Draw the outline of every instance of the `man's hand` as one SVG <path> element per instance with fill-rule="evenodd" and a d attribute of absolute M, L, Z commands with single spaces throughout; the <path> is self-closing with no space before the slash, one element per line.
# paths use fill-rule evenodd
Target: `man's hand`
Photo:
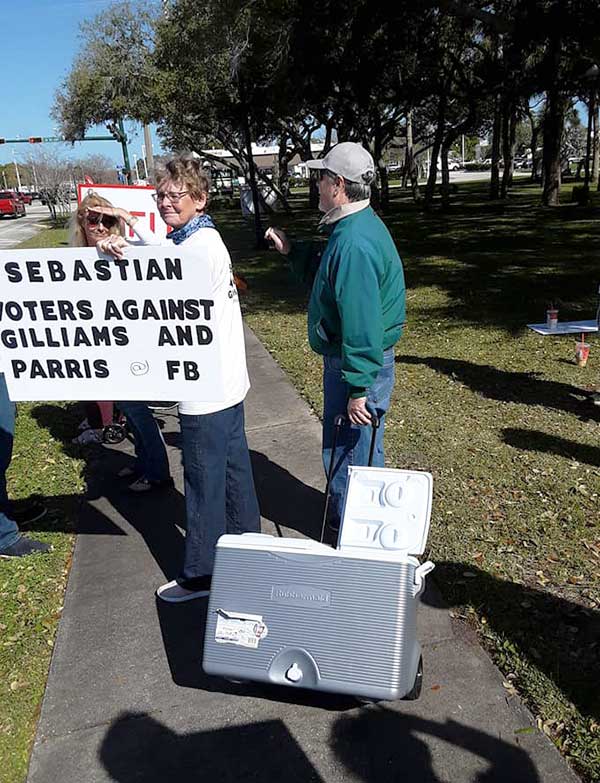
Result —
<path fill-rule="evenodd" d="M 371 417 L 366 407 L 367 397 L 355 398 L 357 399 L 350 398 L 348 402 L 347 409 L 348 418 L 352 424 L 359 425 L 370 425 L 372 421 Z"/>
<path fill-rule="evenodd" d="M 272 242 L 275 248 L 280 254 L 287 255 L 290 253 L 291 245 L 284 231 L 274 227 L 269 227 L 265 233 L 265 240 Z"/>
<path fill-rule="evenodd" d="M 117 259 L 122 259 L 124 255 L 123 249 L 129 246 L 129 244 L 121 235 L 111 235 L 101 240 L 96 243 L 96 247 L 98 251 L 112 256 Z"/>

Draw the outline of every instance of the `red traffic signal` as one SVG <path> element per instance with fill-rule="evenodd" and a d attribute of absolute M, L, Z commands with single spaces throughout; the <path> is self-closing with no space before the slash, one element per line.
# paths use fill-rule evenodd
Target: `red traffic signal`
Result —
<path fill-rule="evenodd" d="M 33 137 L 29 137 L 29 143 L 42 143 L 42 137 L 38 137 L 32 136 Z"/>

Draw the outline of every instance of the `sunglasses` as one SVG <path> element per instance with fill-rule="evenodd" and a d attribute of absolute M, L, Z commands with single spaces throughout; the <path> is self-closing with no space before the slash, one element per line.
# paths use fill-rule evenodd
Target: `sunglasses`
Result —
<path fill-rule="evenodd" d="M 102 215 L 98 213 L 88 213 L 85 217 L 85 221 L 89 226 L 96 227 L 102 224 L 105 228 L 109 229 L 114 227 L 118 222 L 118 218 L 111 216 L 106 215 Z"/>

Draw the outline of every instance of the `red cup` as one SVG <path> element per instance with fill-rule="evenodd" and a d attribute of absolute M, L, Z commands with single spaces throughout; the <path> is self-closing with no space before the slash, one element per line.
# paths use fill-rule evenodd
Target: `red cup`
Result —
<path fill-rule="evenodd" d="M 558 324 L 558 309 L 551 308 L 546 311 L 546 319 L 547 327 L 551 330 L 556 329 Z"/>
<path fill-rule="evenodd" d="M 578 341 L 576 344 L 576 362 L 579 367 L 585 367 L 587 364 L 590 349 L 590 345 L 587 343 Z"/>

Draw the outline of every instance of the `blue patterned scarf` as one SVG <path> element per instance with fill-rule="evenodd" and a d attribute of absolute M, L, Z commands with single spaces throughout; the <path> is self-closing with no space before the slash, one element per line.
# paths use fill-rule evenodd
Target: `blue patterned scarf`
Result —
<path fill-rule="evenodd" d="M 202 214 L 194 217 L 186 224 L 180 228 L 171 232 L 167 235 L 167 239 L 173 240 L 176 245 L 180 244 L 191 235 L 201 228 L 215 228 L 214 223 L 209 215 Z"/>

